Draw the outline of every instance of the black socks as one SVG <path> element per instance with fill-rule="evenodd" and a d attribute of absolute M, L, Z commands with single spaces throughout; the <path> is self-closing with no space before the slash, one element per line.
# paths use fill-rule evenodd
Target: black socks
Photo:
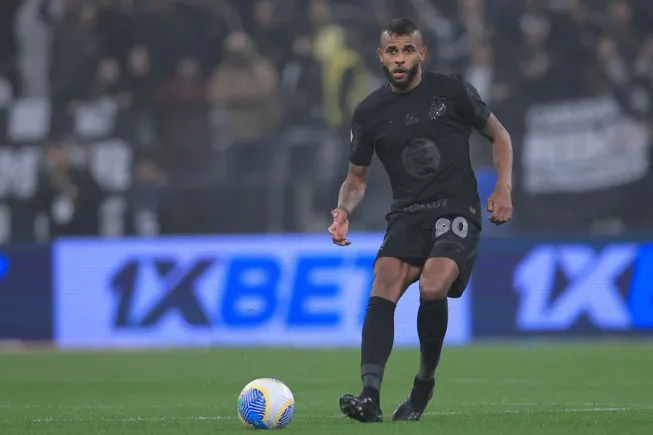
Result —
<path fill-rule="evenodd" d="M 374 295 L 369 301 L 362 333 L 361 362 L 361 374 L 363 385 L 362 396 L 369 397 L 378 405 L 380 401 L 380 388 L 386 363 L 391 353 L 394 341 L 394 316 L 396 304 L 389 300 Z"/>
<path fill-rule="evenodd" d="M 361 395 L 370 398 L 378 405 L 380 401 L 380 388 L 386 364 L 392 350 L 394 339 L 394 316 L 396 303 L 383 298 L 374 296 L 370 298 L 363 327 L 361 355 L 361 375 L 363 383 L 363 390 Z M 441 354 L 448 323 L 448 302 L 446 298 L 441 300 L 421 300 L 417 320 L 417 326 L 420 345 L 420 366 L 418 374 L 415 378 L 411 395 L 411 401 L 418 406 L 425 406 L 428 401 L 434 385 L 434 376 Z"/>
<path fill-rule="evenodd" d="M 440 359 L 443 344 L 447 329 L 448 319 L 448 302 L 446 298 L 439 300 L 421 300 L 419 309 L 417 322 L 420 345 L 420 364 L 419 371 L 414 380 L 413 387 L 410 397 L 412 405 L 419 409 L 424 409 L 430 399 L 435 382 L 434 377 L 436 369 Z"/>
<path fill-rule="evenodd" d="M 439 300 L 421 300 L 418 313 L 417 326 L 420 345 L 420 367 L 417 377 L 421 380 L 426 381 L 430 381 L 434 379 L 435 371 L 440 359 L 443 344 L 447 329 L 448 321 L 448 302 L 446 298 Z"/>

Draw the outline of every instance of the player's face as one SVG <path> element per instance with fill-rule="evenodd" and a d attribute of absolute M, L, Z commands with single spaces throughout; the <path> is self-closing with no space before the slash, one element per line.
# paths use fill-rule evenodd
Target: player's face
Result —
<path fill-rule="evenodd" d="M 382 63 L 384 72 L 392 86 L 399 90 L 404 90 L 410 87 L 414 80 L 420 70 L 420 65 L 424 60 L 426 53 L 426 49 L 423 45 L 420 36 L 417 32 L 410 35 L 391 35 L 384 33 L 381 39 L 381 46 L 378 51 L 379 56 Z"/>

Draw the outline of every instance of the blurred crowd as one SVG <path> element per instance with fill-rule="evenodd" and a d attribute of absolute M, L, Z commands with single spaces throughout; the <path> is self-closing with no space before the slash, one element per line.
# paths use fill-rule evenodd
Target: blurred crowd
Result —
<path fill-rule="evenodd" d="M 130 221 L 123 233 L 201 233 L 323 230 L 346 168 L 350 115 L 355 105 L 384 80 L 376 54 L 380 30 L 391 17 L 408 16 L 419 21 L 429 50 L 428 68 L 459 73 L 472 83 L 511 132 L 518 157 L 525 109 L 530 105 L 614 93 L 632 118 L 653 124 L 653 1 L 639 0 L 5 0 L 0 7 L 0 107 L 8 110 L 18 100 L 47 98 L 51 104 L 48 135 L 43 144 L 45 158 L 36 193 L 24 210 L 45 213 L 50 222 L 50 235 L 100 233 L 97 210 L 104 186 L 75 166 L 74 151 L 91 145 L 78 128 L 79 108 L 112 120 L 111 126 L 92 140 L 118 138 L 131 147 L 130 182 L 119 189 L 125 200 L 120 219 Z M 356 224 L 358 229 L 381 229 L 391 196 L 382 171 L 376 170 Z M 475 137 L 472 158 L 478 170 L 491 167 L 491 146 Z M 74 205 L 64 214 L 61 197 Z M 149 210 L 148 220 L 141 217 L 140 209 Z M 55 209 L 67 219 L 52 217 Z"/>

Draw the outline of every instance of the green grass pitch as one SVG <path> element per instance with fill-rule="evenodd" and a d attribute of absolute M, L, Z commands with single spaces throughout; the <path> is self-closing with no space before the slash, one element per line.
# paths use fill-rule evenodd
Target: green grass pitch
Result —
<path fill-rule="evenodd" d="M 106 434 L 153 435 L 176 434 L 209 435 L 250 434 L 254 431 L 242 427 L 236 416 L 237 394 L 246 383 L 258 377 L 276 377 L 286 382 L 296 395 L 295 418 L 282 433 L 323 435 L 390 434 L 481 434 L 514 435 L 545 434 L 632 435 L 653 433 L 653 343 L 615 344 L 568 344 L 564 345 L 510 346 L 479 346 L 446 349 L 439 371 L 435 397 L 422 421 L 415 423 L 394 423 L 388 418 L 381 424 L 361 424 L 341 418 L 337 404 L 340 393 L 359 391 L 358 350 L 213 349 L 140 352 L 29 352 L 0 354 L 0 434 L 102 435 Z M 398 402 L 407 394 L 417 366 L 417 349 L 394 351 L 388 367 L 382 395 L 383 407 L 387 418 Z"/>

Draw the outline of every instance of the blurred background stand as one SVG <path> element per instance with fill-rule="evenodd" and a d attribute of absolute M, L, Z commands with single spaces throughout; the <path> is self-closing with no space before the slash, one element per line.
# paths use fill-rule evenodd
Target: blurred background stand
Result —
<path fill-rule="evenodd" d="M 391 17 L 407 16 L 419 21 L 428 50 L 427 69 L 458 73 L 473 84 L 511 134 L 515 153 L 514 222 L 498 228 L 486 224 L 486 234 L 498 237 L 521 235 L 609 235 L 650 234 L 653 227 L 653 201 L 645 201 L 653 187 L 651 134 L 653 122 L 653 43 L 651 2 L 640 0 L 555 1 L 533 0 L 156 0 L 9 0 L 0 7 L 0 241 L 48 241 L 65 234 L 110 236 L 184 234 L 323 232 L 347 169 L 350 117 L 356 104 L 385 81 L 376 53 L 380 30 Z M 354 230 L 383 231 L 391 197 L 389 182 L 375 159 L 365 199 L 356 213 Z M 494 184 L 491 145 L 474 132 L 470 152 L 484 203 Z M 54 169 L 52 149 L 67 168 L 65 173 Z M 90 203 L 78 192 L 94 192 Z"/>

